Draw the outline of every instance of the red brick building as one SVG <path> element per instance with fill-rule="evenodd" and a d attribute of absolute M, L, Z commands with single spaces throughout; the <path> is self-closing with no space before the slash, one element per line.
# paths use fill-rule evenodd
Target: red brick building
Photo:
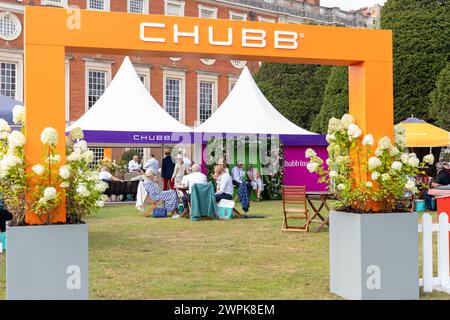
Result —
<path fill-rule="evenodd" d="M 24 5 L 35 5 L 61 7 L 77 7 L 82 9 L 151 14 L 190 16 L 209 18 L 263 21 L 270 22 L 299 23 L 311 20 L 326 23 L 341 23 L 364 28 L 364 19 L 361 15 L 345 12 L 335 8 L 320 8 L 320 0 L 282 0 L 282 6 L 280 0 L 235 0 L 231 1 L 215 0 L 48 0 L 2 0 L 0 5 L 0 94 L 19 100 L 23 100 L 23 35 L 22 30 Z M 194 127 L 209 116 L 224 100 L 233 86 L 242 68 L 247 65 L 253 73 L 260 67 L 258 61 L 217 61 L 210 59 L 187 59 L 154 57 L 146 55 L 130 57 L 141 79 L 152 95 L 172 116 L 189 126 Z M 92 106 L 105 90 L 125 57 L 113 55 L 68 53 L 66 57 L 66 119 L 68 123 L 77 119 Z M 100 149 L 95 150 L 100 159 L 104 152 Z M 49 99 L 51 99 L 51 88 L 49 88 Z"/>

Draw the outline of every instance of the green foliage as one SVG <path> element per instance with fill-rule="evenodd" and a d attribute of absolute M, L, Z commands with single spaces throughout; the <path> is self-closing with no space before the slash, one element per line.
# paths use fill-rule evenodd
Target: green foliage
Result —
<path fill-rule="evenodd" d="M 324 134 L 327 132 L 328 122 L 331 117 L 339 118 L 347 112 L 349 108 L 348 91 L 348 67 L 333 67 L 332 69 L 326 85 L 322 106 L 319 113 L 314 120 L 311 127 L 312 131 Z"/>
<path fill-rule="evenodd" d="M 134 150 L 128 150 L 122 154 L 121 159 L 123 161 L 127 164 L 131 161 L 134 155 L 140 155 Z"/>
<path fill-rule="evenodd" d="M 326 82 L 330 72 L 331 67 L 327 66 L 276 63 L 264 63 L 259 71 L 255 76 L 255 80 L 263 93 L 266 97 L 281 114 L 296 124 L 306 129 L 310 128 L 313 120 L 320 110 Z"/>
<path fill-rule="evenodd" d="M 438 76 L 436 83 L 436 87 L 434 91 L 430 94 L 431 103 L 430 110 L 430 114 L 435 121 L 436 125 L 446 130 L 450 131 L 450 63 L 447 63 L 446 67 L 444 68 Z"/>
<path fill-rule="evenodd" d="M 388 0 L 382 10 L 381 25 L 383 29 L 393 29 L 394 61 L 394 83 L 395 121 L 399 122 L 412 115 L 419 117 L 427 121 L 431 120 L 429 113 L 429 95 L 434 90 L 437 76 L 449 61 L 450 45 L 450 21 L 449 17 L 450 7 L 450 2 L 446 0 Z"/>

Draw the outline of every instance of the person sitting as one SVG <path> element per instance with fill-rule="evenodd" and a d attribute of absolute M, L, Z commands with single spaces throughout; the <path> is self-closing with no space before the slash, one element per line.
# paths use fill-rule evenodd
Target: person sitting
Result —
<path fill-rule="evenodd" d="M 175 186 L 177 186 L 181 185 L 183 177 L 185 176 L 186 167 L 183 161 L 183 156 L 179 154 L 177 157 L 175 167 L 173 172 L 172 179 L 174 183 Z"/>
<path fill-rule="evenodd" d="M 261 193 L 264 189 L 264 187 L 263 182 L 258 170 L 252 165 L 250 164 L 247 169 L 247 176 L 252 187 L 256 192 L 257 197 L 257 201 L 261 201 Z"/>
<path fill-rule="evenodd" d="M 105 167 L 102 167 L 99 174 L 99 179 L 105 181 L 103 182 L 114 181 L 118 181 L 123 182 L 122 180 L 117 178 L 111 174 L 109 168 Z"/>
<path fill-rule="evenodd" d="M 242 161 L 238 160 L 235 167 L 232 168 L 231 173 L 233 185 L 239 187 L 240 184 L 243 183 L 244 178 L 245 174 L 243 169 L 243 165 Z"/>
<path fill-rule="evenodd" d="M 192 167 L 192 173 L 187 175 L 183 177 L 182 184 L 188 188 L 188 192 L 186 194 L 182 196 L 183 205 L 185 209 L 184 208 L 184 213 L 188 213 L 188 204 L 190 200 L 190 196 L 192 192 L 192 188 L 193 184 L 200 183 L 207 183 L 207 179 L 206 175 L 200 172 L 200 165 L 196 164 L 195 163 Z"/>
<path fill-rule="evenodd" d="M 450 166 L 448 163 L 444 163 L 438 162 L 436 165 L 437 174 L 433 182 L 431 182 L 430 188 L 432 189 L 445 188 L 446 186 L 450 186 Z M 424 192 L 424 198 L 426 207 L 428 210 L 432 210 L 432 196 L 428 195 L 428 190 Z"/>
<path fill-rule="evenodd" d="M 149 160 L 148 159 L 144 166 L 144 170 L 146 171 L 150 169 L 154 171 L 155 173 L 158 172 L 159 166 L 159 162 L 154 156 L 154 154 L 151 154 Z"/>
<path fill-rule="evenodd" d="M 220 202 L 220 200 L 224 199 L 228 200 L 232 200 L 233 190 L 234 192 L 233 182 L 232 177 L 224 170 L 223 166 L 217 165 L 214 169 L 214 173 L 217 178 L 217 190 L 215 194 L 216 202 Z"/>
<path fill-rule="evenodd" d="M 175 164 L 172 158 L 171 153 L 169 149 L 165 149 L 165 156 L 163 160 L 162 161 L 161 176 L 163 179 L 163 190 L 165 191 L 170 189 L 174 187 L 172 183 L 172 178 L 175 166 Z"/>
<path fill-rule="evenodd" d="M 172 218 L 176 219 L 180 217 L 178 213 L 178 208 L 177 208 L 179 200 L 177 193 L 175 190 L 162 191 L 159 186 L 158 182 L 157 173 L 151 169 L 150 169 L 145 172 L 146 178 L 144 182 L 144 188 L 149 198 L 156 202 L 164 201 L 164 206 L 168 213 L 172 213 Z"/>
<path fill-rule="evenodd" d="M 5 233 L 6 231 L 6 222 L 7 222 L 13 219 L 13 215 L 8 211 L 4 205 L 3 199 L 2 201 L 0 198 L 0 233 Z"/>
<path fill-rule="evenodd" d="M 132 159 L 132 160 L 129 161 L 128 165 L 128 169 L 129 173 L 141 172 L 142 171 L 141 166 L 140 159 L 139 155 L 134 155 Z"/>

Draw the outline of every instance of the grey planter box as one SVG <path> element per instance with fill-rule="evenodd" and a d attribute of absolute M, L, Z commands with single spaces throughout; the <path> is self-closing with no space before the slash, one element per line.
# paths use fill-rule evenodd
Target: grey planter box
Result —
<path fill-rule="evenodd" d="M 330 211 L 330 288 L 331 292 L 347 299 L 364 300 L 391 299 L 419 299 L 418 242 L 418 218 L 417 213 L 356 214 Z"/>
<path fill-rule="evenodd" d="M 72 225 L 31 226 L 23 227 L 7 227 L 6 281 L 7 299 L 14 300 L 34 300 L 38 299 L 49 300 L 81 300 L 88 299 L 88 226 L 84 224 Z"/>

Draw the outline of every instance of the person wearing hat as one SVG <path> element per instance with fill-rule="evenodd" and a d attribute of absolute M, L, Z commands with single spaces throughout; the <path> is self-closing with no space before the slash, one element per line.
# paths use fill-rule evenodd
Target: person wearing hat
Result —
<path fill-rule="evenodd" d="M 433 182 L 431 182 L 430 189 L 445 188 L 448 186 L 450 187 L 450 165 L 447 163 L 438 162 L 436 165 L 437 174 Z M 426 207 L 428 210 L 432 210 L 432 200 L 431 202 L 432 196 L 428 195 L 428 190 L 426 190 L 423 195 L 425 202 Z"/>
<path fill-rule="evenodd" d="M 172 182 L 172 177 L 174 172 L 175 164 L 171 156 L 171 153 L 169 149 L 165 149 L 165 156 L 163 160 L 162 159 L 161 176 L 163 179 L 163 191 L 168 190 L 174 187 L 173 183 Z"/>
<path fill-rule="evenodd" d="M 186 168 L 186 167 L 183 161 L 183 156 L 180 154 L 179 154 L 176 159 L 176 163 L 174 169 L 172 177 L 172 180 L 175 186 L 181 185 L 182 184 L 182 180 L 185 174 Z"/>

